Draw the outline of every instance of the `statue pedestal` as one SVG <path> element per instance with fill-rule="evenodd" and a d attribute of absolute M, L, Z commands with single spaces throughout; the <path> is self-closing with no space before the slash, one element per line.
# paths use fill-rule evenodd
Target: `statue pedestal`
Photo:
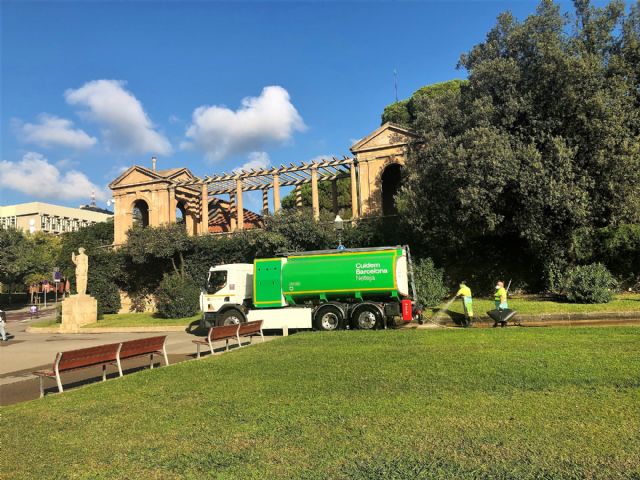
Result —
<path fill-rule="evenodd" d="M 69 297 L 62 302 L 62 322 L 60 328 L 60 332 L 79 332 L 81 326 L 97 322 L 97 300 L 90 295 L 82 294 L 77 294 Z"/>

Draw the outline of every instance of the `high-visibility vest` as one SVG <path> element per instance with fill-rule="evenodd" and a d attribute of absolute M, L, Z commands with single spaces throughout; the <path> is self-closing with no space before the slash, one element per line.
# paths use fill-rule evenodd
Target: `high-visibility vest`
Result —
<path fill-rule="evenodd" d="M 471 297 L 472 295 L 470 288 L 465 285 L 466 286 L 461 286 L 457 293 L 456 292 L 456 296 Z"/>
<path fill-rule="evenodd" d="M 507 293 L 505 288 L 501 287 L 496 291 L 494 299 L 501 304 L 506 302 L 507 298 Z"/>

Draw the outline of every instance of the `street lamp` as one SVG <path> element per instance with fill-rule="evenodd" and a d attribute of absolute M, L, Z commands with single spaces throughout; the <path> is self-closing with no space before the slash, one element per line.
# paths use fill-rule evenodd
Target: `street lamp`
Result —
<path fill-rule="evenodd" d="M 344 250 L 345 248 L 342 244 L 342 235 L 344 228 L 344 222 L 342 218 L 338 215 L 336 215 L 334 222 L 334 227 L 338 236 L 339 244 L 337 248 L 339 249 L 337 250 Z"/>

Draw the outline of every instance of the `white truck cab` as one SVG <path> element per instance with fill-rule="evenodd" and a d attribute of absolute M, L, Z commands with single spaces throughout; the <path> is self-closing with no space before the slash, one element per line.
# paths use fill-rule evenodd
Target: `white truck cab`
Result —
<path fill-rule="evenodd" d="M 213 267 L 210 268 L 206 286 L 200 297 L 200 307 L 203 312 L 219 312 L 225 307 L 233 305 L 240 306 L 244 304 L 246 300 L 250 300 L 253 295 L 253 264 L 227 264 Z"/>

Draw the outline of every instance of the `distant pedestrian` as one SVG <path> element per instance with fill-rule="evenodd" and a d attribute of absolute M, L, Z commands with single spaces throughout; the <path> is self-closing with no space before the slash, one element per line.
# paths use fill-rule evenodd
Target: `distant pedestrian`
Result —
<path fill-rule="evenodd" d="M 4 311 L 0 309 L 0 336 L 2 340 L 3 341 L 7 341 L 7 335 L 5 329 L 6 319 L 6 315 Z"/>
<path fill-rule="evenodd" d="M 494 327 L 497 327 L 500 323 L 501 327 L 505 327 L 507 322 L 504 320 L 504 316 L 503 312 L 508 310 L 507 295 L 507 291 L 504 287 L 504 281 L 498 281 L 495 287 L 496 292 L 494 298 L 496 310 L 498 310 L 500 320 L 495 320 Z"/>
<path fill-rule="evenodd" d="M 460 283 L 458 292 L 456 293 L 456 297 L 461 297 L 463 306 L 464 316 L 462 326 L 466 328 L 472 326 L 473 316 L 474 316 L 473 309 L 472 293 L 470 289 L 466 284 L 466 281 L 462 280 Z"/>

